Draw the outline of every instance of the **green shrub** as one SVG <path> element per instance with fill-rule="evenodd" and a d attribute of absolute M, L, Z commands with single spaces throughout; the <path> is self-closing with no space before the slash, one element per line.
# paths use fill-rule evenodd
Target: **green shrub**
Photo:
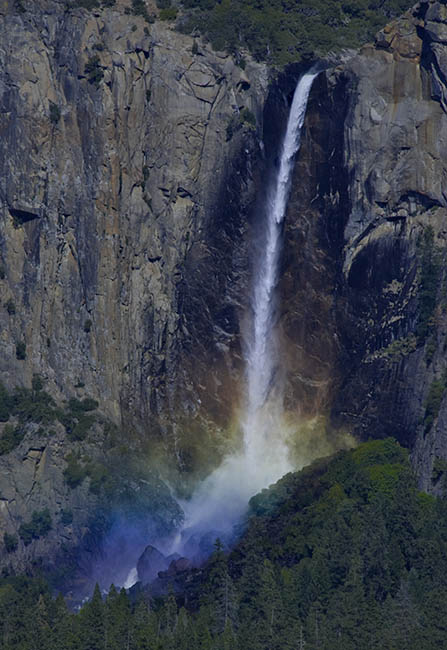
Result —
<path fill-rule="evenodd" d="M 11 553 L 17 550 L 18 546 L 18 539 L 16 535 L 12 535 L 5 532 L 4 535 L 4 543 L 5 549 L 7 553 Z"/>
<path fill-rule="evenodd" d="M 446 475 L 447 471 L 447 461 L 439 456 L 436 456 L 433 464 L 432 473 L 432 481 L 436 484 L 440 479 L 440 478 Z"/>
<path fill-rule="evenodd" d="M 0 381 L 0 422 L 6 422 L 8 421 L 13 408 L 13 402 L 12 398 L 2 383 Z"/>
<path fill-rule="evenodd" d="M 81 441 L 86 439 L 88 433 L 95 422 L 94 416 L 89 416 L 85 415 L 80 417 L 78 421 L 74 426 L 71 432 L 71 436 L 73 440 Z"/>
<path fill-rule="evenodd" d="M 33 511 L 31 521 L 21 524 L 19 530 L 19 534 L 25 545 L 29 545 L 33 539 L 37 539 L 46 536 L 52 528 L 52 519 L 48 507 L 40 511 Z"/>
<path fill-rule="evenodd" d="M 44 386 L 44 384 L 43 380 L 41 376 L 37 374 L 33 374 L 32 383 L 32 389 L 34 392 L 38 392 L 42 390 Z"/>
<path fill-rule="evenodd" d="M 244 107 L 241 111 L 241 118 L 244 123 L 252 127 L 256 127 L 256 118 L 252 111 L 246 107 Z"/>
<path fill-rule="evenodd" d="M 444 379 L 433 380 L 430 386 L 428 394 L 424 404 L 425 410 L 423 424 L 424 422 L 424 433 L 427 435 L 439 413 L 439 411 L 444 395 L 446 387 Z"/>
<path fill-rule="evenodd" d="M 84 323 L 84 324 L 83 328 L 85 333 L 90 333 L 92 326 L 92 321 L 91 319 L 87 319 Z"/>
<path fill-rule="evenodd" d="M 165 21 L 172 21 L 176 19 L 177 15 L 177 9 L 174 7 L 167 7 L 169 8 L 162 9 L 159 14 L 160 20 Z"/>
<path fill-rule="evenodd" d="M 147 22 L 150 22 L 150 18 L 147 11 L 146 5 L 144 1 L 145 0 L 132 0 L 132 13 L 135 15 L 139 15 L 143 17 Z"/>
<path fill-rule="evenodd" d="M 59 122 L 61 115 L 61 113 L 59 107 L 54 103 L 50 101 L 49 108 L 50 118 L 51 124 L 55 125 Z"/>
<path fill-rule="evenodd" d="M 234 115 L 233 115 L 230 119 L 227 125 L 226 130 L 226 140 L 227 142 L 231 140 L 233 136 L 241 127 L 241 121 L 240 116 Z"/>
<path fill-rule="evenodd" d="M 26 358 L 26 343 L 24 342 L 18 342 L 16 345 L 16 358 L 19 360 L 25 360 Z"/>
<path fill-rule="evenodd" d="M 90 491 L 95 494 L 100 494 L 102 488 L 107 486 L 107 485 L 112 479 L 110 474 L 110 470 L 103 464 L 98 462 L 90 462 L 87 467 L 88 476 L 90 477 Z"/>
<path fill-rule="evenodd" d="M 9 315 L 14 315 L 16 312 L 15 304 L 11 298 L 10 298 L 6 301 L 5 305 L 5 309 L 6 308 Z"/>
<path fill-rule="evenodd" d="M 352 458 L 356 464 L 362 467 L 369 467 L 375 465 L 380 465 L 401 463 L 402 464 L 406 463 L 408 459 L 408 452 L 398 444 L 394 438 L 387 438 L 382 440 L 372 440 L 367 442 L 350 452 Z"/>
<path fill-rule="evenodd" d="M 416 333 L 418 345 L 422 345 L 433 330 L 433 317 L 437 302 L 441 265 L 439 252 L 435 246 L 434 241 L 434 229 L 429 225 L 424 231 L 419 245 L 420 263 L 420 277 L 418 290 L 419 310 L 419 318 Z"/>
<path fill-rule="evenodd" d="M 97 0 L 75 0 L 77 6 L 84 8 L 88 10 L 91 10 L 99 7 L 99 1 Z"/>
<path fill-rule="evenodd" d="M 85 66 L 84 72 L 88 79 L 89 83 L 94 84 L 98 89 L 104 76 L 104 73 L 100 63 L 100 57 L 96 54 L 89 58 L 87 63 Z"/>
<path fill-rule="evenodd" d="M 91 398 L 86 398 L 81 401 L 75 398 L 71 398 L 68 403 L 69 408 L 71 412 L 75 414 L 79 414 L 95 410 L 98 408 L 98 402 Z"/>
<path fill-rule="evenodd" d="M 6 275 L 6 271 L 4 266 L 2 265 L 0 265 L 0 280 L 1 280 L 5 279 Z"/>
<path fill-rule="evenodd" d="M 50 424 L 56 420 L 58 413 L 54 399 L 49 394 L 42 390 L 31 390 L 23 388 L 16 388 L 12 396 L 13 404 L 13 414 L 17 416 L 21 422 L 34 422 L 40 424 Z"/>
<path fill-rule="evenodd" d="M 69 525 L 72 523 L 73 519 L 73 513 L 71 510 L 67 509 L 62 509 L 61 512 L 61 521 L 63 525 Z"/>
<path fill-rule="evenodd" d="M 15 449 L 19 445 L 23 439 L 25 434 L 21 426 L 15 427 L 11 425 L 7 424 L 4 427 L 3 432 L 0 438 L 0 455 L 3 455 L 9 453 Z"/>
<path fill-rule="evenodd" d="M 81 464 L 78 457 L 72 452 L 67 455 L 65 459 L 67 463 L 67 466 L 63 473 L 65 481 L 72 490 L 81 484 L 87 476 L 87 472 L 86 467 Z"/>
<path fill-rule="evenodd" d="M 378 3 L 360 0 L 183 0 L 182 4 L 185 10 L 181 25 L 181 30 L 190 33 L 200 32 L 207 35 L 215 49 L 228 51 L 238 56 L 241 50 L 248 49 L 257 60 L 268 60 L 277 65 L 281 65 L 305 59 L 313 59 L 328 52 L 349 47 L 357 47 L 363 43 L 373 39 L 377 31 L 388 22 L 391 16 L 398 15 L 411 6 L 411 0 L 384 0 Z"/>

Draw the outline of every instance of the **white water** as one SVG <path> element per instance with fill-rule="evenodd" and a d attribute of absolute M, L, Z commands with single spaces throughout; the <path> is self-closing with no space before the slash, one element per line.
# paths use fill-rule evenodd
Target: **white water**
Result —
<path fill-rule="evenodd" d="M 254 266 L 254 280 L 251 303 L 252 322 L 246 345 L 246 403 L 241 422 L 243 445 L 239 452 L 227 457 L 220 466 L 199 486 L 191 500 L 181 503 L 185 513 L 185 525 L 170 549 L 161 549 L 166 553 L 178 552 L 189 557 L 200 556 L 198 545 L 201 537 L 208 532 L 211 541 L 220 536 L 230 535 L 234 526 L 246 510 L 250 497 L 277 480 L 292 469 L 286 441 L 287 433 L 282 422 L 283 405 L 276 332 L 276 304 L 275 296 L 278 280 L 283 224 L 289 196 L 295 155 L 299 148 L 301 131 L 303 125 L 309 93 L 316 74 L 309 73 L 302 77 L 296 88 L 279 157 L 280 162 L 268 195 L 262 221 L 263 235 L 260 239 L 260 248 L 256 252 L 258 262 Z M 128 580 L 129 585 L 136 577 L 133 571 Z"/>
<path fill-rule="evenodd" d="M 245 511 L 250 497 L 279 478 L 292 469 L 286 441 L 287 434 L 282 423 L 282 388 L 278 370 L 278 349 L 276 333 L 276 311 L 275 296 L 278 279 L 283 224 L 289 196 L 295 155 L 299 149 L 301 132 L 305 116 L 308 98 L 316 74 L 308 73 L 301 78 L 296 88 L 279 157 L 280 164 L 268 194 L 262 226 L 264 230 L 260 248 L 256 253 L 258 261 L 254 267 L 254 282 L 251 304 L 252 324 L 246 345 L 246 404 L 241 423 L 243 434 L 243 448 L 239 453 L 229 456 L 200 486 L 190 501 L 182 504 L 186 517 L 184 532 L 180 534 L 173 549 L 181 552 L 188 536 L 192 533 L 214 531 L 229 534 L 233 526 Z"/>
<path fill-rule="evenodd" d="M 280 155 L 280 164 L 275 180 L 267 199 L 265 228 L 263 245 L 264 251 L 256 267 L 252 305 L 253 313 L 253 325 L 246 356 L 248 401 L 243 423 L 245 454 L 248 466 L 257 468 L 256 474 L 259 478 L 257 489 L 264 487 L 290 470 L 285 434 L 281 428 L 282 405 L 282 384 L 279 370 L 278 345 L 276 331 L 276 290 L 278 279 L 283 224 L 289 196 L 295 155 L 299 148 L 301 132 L 305 116 L 308 98 L 316 74 L 308 73 L 301 78 L 295 91 Z"/>

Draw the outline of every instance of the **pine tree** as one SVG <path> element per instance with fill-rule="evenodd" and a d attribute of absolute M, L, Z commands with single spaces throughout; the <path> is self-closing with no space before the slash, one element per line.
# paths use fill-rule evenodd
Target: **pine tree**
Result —
<path fill-rule="evenodd" d="M 33 622 L 34 631 L 33 638 L 34 650 L 51 650 L 53 646 L 52 639 L 52 631 L 50 625 L 50 618 L 46 602 L 44 597 L 41 593 L 34 611 Z"/>
<path fill-rule="evenodd" d="M 123 589 L 118 593 L 113 584 L 109 591 L 105 604 L 105 646 L 106 650 L 130 650 L 130 620 L 131 616 L 130 605 L 126 591 Z"/>
<path fill-rule="evenodd" d="M 215 545 L 215 551 L 210 561 L 208 583 L 208 593 L 206 601 L 210 606 L 213 618 L 212 627 L 213 634 L 218 635 L 222 634 L 226 628 L 231 627 L 233 630 L 237 624 L 237 618 L 238 606 L 236 590 L 228 571 L 226 559 L 221 542 L 217 539 Z"/>
<path fill-rule="evenodd" d="M 96 584 L 91 601 L 85 604 L 79 615 L 79 619 L 81 631 L 81 641 L 80 650 L 104 650 L 105 644 L 105 636 L 104 605 L 98 584 Z"/>
<path fill-rule="evenodd" d="M 52 610 L 53 632 L 53 646 L 59 650 L 77 650 L 80 646 L 80 640 L 78 632 L 77 617 L 69 612 L 63 596 L 59 594 L 54 602 Z"/>
<path fill-rule="evenodd" d="M 134 614 L 132 618 L 130 635 L 131 641 L 131 646 L 132 650 L 157 650 L 159 647 L 159 620 L 155 613 L 151 611 L 149 603 L 145 601 L 142 596 L 135 606 Z"/>

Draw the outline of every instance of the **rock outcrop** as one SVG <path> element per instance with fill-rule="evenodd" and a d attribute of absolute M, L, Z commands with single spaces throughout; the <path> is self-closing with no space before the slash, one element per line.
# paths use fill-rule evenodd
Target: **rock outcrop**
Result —
<path fill-rule="evenodd" d="M 436 490 L 431 468 L 447 457 L 444 420 L 445 350 L 447 323 L 445 312 L 445 256 L 447 241 L 447 198 L 445 194 L 447 171 L 447 119 L 445 97 L 447 86 L 447 8 L 445 2 L 424 1 L 380 32 L 374 45 L 368 45 L 348 61 L 320 75 L 312 92 L 304 141 L 297 166 L 286 234 L 285 272 L 282 285 L 284 310 L 283 325 L 288 353 L 293 369 L 288 386 L 288 402 L 291 406 L 300 400 L 311 413 L 327 406 L 334 426 L 345 427 L 361 438 L 392 435 L 414 449 L 413 457 L 423 488 Z"/>
<path fill-rule="evenodd" d="M 247 282 L 246 219 L 244 207 L 253 197 L 252 166 L 260 154 L 254 119 L 262 126 L 262 109 L 267 90 L 267 72 L 264 66 L 248 62 L 245 71 L 236 66 L 232 58 L 178 33 L 162 21 L 149 26 L 141 16 L 129 15 L 122 3 L 103 10 L 68 9 L 63 2 L 40 0 L 19 11 L 12 0 L 2 0 L 0 11 L 0 110 L 1 114 L 0 249 L 0 319 L 2 335 L 0 374 L 6 385 L 28 384 L 36 371 L 46 379 L 49 392 L 58 397 L 90 395 L 98 400 L 105 415 L 144 434 L 160 435 L 186 466 L 190 452 L 179 438 L 187 422 L 190 434 L 205 431 L 209 421 L 216 430 L 230 419 L 239 372 L 239 308 Z"/>

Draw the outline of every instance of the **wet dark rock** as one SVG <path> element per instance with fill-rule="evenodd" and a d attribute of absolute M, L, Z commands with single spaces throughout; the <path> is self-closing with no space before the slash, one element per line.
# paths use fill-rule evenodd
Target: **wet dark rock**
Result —
<path fill-rule="evenodd" d="M 152 582 L 157 577 L 158 573 L 164 571 L 169 565 L 167 558 L 153 546 L 148 545 L 138 560 L 137 566 L 138 580 L 144 584 Z"/>

